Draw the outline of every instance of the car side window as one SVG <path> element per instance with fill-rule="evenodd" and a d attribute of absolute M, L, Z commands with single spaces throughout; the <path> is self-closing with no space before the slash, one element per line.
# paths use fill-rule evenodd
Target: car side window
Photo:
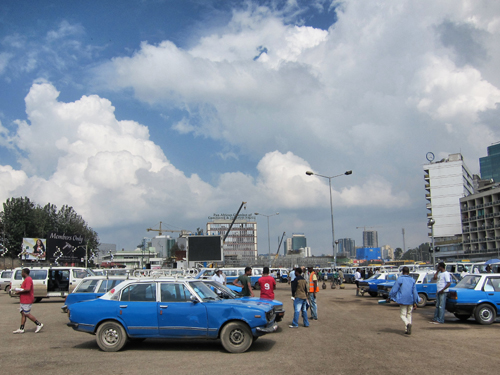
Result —
<path fill-rule="evenodd" d="M 30 273 L 30 278 L 31 276 L 32 280 L 45 280 L 47 277 L 47 271 L 45 270 L 32 270 Z"/>
<path fill-rule="evenodd" d="M 122 301 L 149 302 L 156 302 L 156 283 L 138 283 L 136 284 L 132 284 L 126 287 L 122 292 L 120 300 Z"/>
<path fill-rule="evenodd" d="M 191 293 L 185 288 L 184 284 L 178 283 L 161 283 L 161 302 L 183 302 L 190 301 Z"/>
<path fill-rule="evenodd" d="M 500 278 L 489 277 L 485 283 L 483 289 L 486 292 L 500 292 Z"/>

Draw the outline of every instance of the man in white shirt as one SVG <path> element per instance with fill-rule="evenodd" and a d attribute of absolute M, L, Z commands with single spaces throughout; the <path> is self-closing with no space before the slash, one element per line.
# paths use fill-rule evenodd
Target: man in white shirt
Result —
<path fill-rule="evenodd" d="M 359 289 L 360 291 L 359 285 L 359 281 L 360 283 L 361 277 L 360 268 L 357 268 L 355 273 L 354 275 L 356 287 L 357 287 L 356 292 L 356 296 L 359 296 Z"/>
<path fill-rule="evenodd" d="M 218 282 L 223 285 L 226 285 L 226 281 L 224 275 L 220 269 L 216 269 L 214 274 L 211 279 L 217 282 Z"/>
<path fill-rule="evenodd" d="M 444 324 L 445 306 L 447 297 L 451 283 L 451 277 L 450 273 L 446 271 L 446 267 L 444 262 L 440 262 L 437 267 L 437 271 L 434 276 L 434 279 L 437 280 L 436 288 L 437 288 L 436 302 L 436 306 L 434 318 L 429 322 L 435 324 Z"/>

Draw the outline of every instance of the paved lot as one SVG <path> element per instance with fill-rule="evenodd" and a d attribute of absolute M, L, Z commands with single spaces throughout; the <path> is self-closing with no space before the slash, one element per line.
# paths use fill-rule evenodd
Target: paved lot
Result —
<path fill-rule="evenodd" d="M 142 343 L 130 343 L 119 353 L 106 353 L 99 350 L 94 336 L 74 331 L 66 326 L 67 316 L 60 312 L 61 299 L 43 301 L 34 305 L 32 312 L 46 327 L 38 334 L 34 334 L 34 324 L 27 323 L 27 332 L 21 336 L 10 333 L 19 326 L 18 301 L 0 292 L 0 373 L 5 374 L 121 374 L 158 373 L 193 374 L 297 374 L 301 373 L 330 374 L 465 374 L 494 374 L 500 367 L 499 345 L 500 323 L 484 327 L 471 320 L 463 324 L 447 313 L 445 325 L 432 325 L 427 323 L 434 311 L 433 305 L 419 310 L 414 314 L 414 328 L 411 336 L 404 335 L 397 305 L 378 305 L 376 297 L 355 297 L 354 285 L 347 285 L 346 290 L 332 289 L 321 290 L 318 299 L 320 320 L 311 322 L 310 328 L 288 329 L 292 316 L 292 304 L 288 285 L 279 283 L 276 296 L 285 303 L 286 315 L 277 333 L 265 336 L 256 341 L 246 354 L 229 354 L 224 351 L 219 341 L 189 341 L 147 340 Z"/>

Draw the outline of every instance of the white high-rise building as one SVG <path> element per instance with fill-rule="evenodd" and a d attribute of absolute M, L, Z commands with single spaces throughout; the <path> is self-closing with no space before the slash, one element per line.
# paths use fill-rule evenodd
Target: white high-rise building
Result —
<path fill-rule="evenodd" d="M 440 241 L 447 242 L 450 246 L 440 246 L 442 251 L 440 255 L 447 255 L 442 252 L 451 251 L 459 251 L 462 233 L 460 199 L 473 193 L 473 179 L 471 174 L 464 162 L 463 157 L 460 153 L 455 154 L 450 154 L 448 157 L 436 162 L 432 161 L 428 164 L 424 165 L 424 173 L 427 204 L 426 206 L 428 210 L 427 217 L 434 219 L 435 223 L 433 227 L 435 241 L 438 245 Z M 454 237 L 458 241 L 453 241 Z"/>

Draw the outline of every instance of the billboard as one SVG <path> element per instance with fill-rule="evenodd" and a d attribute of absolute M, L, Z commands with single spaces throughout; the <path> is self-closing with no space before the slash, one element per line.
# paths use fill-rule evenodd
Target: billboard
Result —
<path fill-rule="evenodd" d="M 186 239 L 188 239 L 187 255 L 187 260 L 191 262 L 192 261 L 204 262 L 207 261 L 216 261 L 220 262 L 223 261 L 223 250 L 221 236 L 190 236 Z"/>
<path fill-rule="evenodd" d="M 23 238 L 22 246 L 21 259 L 25 260 L 40 261 L 46 261 L 46 239 L 36 238 Z"/>
<path fill-rule="evenodd" d="M 86 253 L 84 238 L 82 235 L 51 232 L 47 238 L 46 259 L 51 262 L 62 264 L 80 263 L 85 261 L 84 260 Z"/>

